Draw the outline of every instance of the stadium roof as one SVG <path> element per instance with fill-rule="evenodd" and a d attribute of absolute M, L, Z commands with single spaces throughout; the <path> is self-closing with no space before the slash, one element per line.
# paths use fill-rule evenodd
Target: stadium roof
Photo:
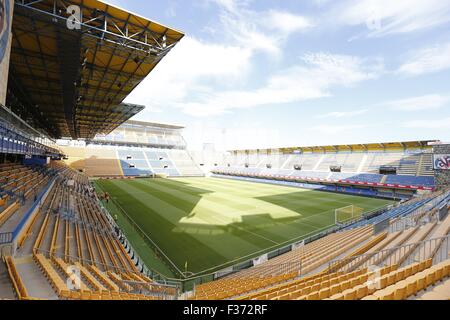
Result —
<path fill-rule="evenodd" d="M 288 147 L 276 148 L 263 149 L 243 150 L 231 150 L 231 152 L 257 152 L 255 151 L 263 152 L 271 150 L 278 150 L 284 153 L 291 153 L 296 151 L 307 152 L 320 152 L 355 151 L 382 150 L 391 149 L 404 149 L 419 148 L 430 147 L 432 143 L 439 141 L 437 140 L 426 140 L 424 141 L 393 142 L 387 142 L 360 144 L 333 145 L 323 146 Z"/>
<path fill-rule="evenodd" d="M 37 128 L 46 132 L 53 138 L 68 137 L 74 139 L 83 138 L 87 139 L 92 138 L 98 133 L 107 134 L 119 125 L 142 110 L 143 106 L 121 103 L 129 94 L 153 69 L 158 63 L 185 34 L 124 10 L 97 0 L 15 0 L 9 86 L 14 98 L 9 104 L 15 112 L 23 116 Z M 73 4 L 80 8 L 80 20 L 70 20 L 72 12 L 67 8 Z"/>
<path fill-rule="evenodd" d="M 166 129 L 184 129 L 184 126 L 168 124 L 159 123 L 149 122 L 139 121 L 133 120 L 129 120 L 125 122 L 124 125 L 133 125 L 147 127 L 159 128 Z"/>

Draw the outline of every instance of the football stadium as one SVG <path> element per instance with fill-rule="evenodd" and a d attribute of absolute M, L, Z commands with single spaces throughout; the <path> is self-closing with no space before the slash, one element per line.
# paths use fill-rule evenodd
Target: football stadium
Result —
<path fill-rule="evenodd" d="M 445 143 L 446 136 L 420 139 L 356 142 L 345 144 L 304 144 L 218 150 L 205 148 L 200 151 L 192 150 L 186 133 L 191 126 L 151 121 L 141 116 L 148 106 L 143 101 L 125 102 L 144 80 L 163 73 L 162 65 L 171 63 L 170 57 L 188 34 L 103 1 L 95 0 L 0 0 L 0 295 L 1 300 L 271 300 L 450 300 L 450 143 Z"/>

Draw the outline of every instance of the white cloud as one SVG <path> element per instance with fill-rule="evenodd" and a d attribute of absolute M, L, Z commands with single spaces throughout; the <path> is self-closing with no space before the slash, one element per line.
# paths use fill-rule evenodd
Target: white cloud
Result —
<path fill-rule="evenodd" d="M 274 10 L 270 10 L 266 15 L 265 19 L 262 22 L 266 27 L 278 30 L 287 35 L 296 32 L 305 30 L 313 26 L 312 22 L 308 18 L 287 12 Z"/>
<path fill-rule="evenodd" d="M 435 109 L 441 108 L 450 102 L 450 96 L 444 96 L 436 94 L 427 95 L 402 99 L 394 100 L 387 102 L 383 104 L 395 110 L 406 111 L 417 111 Z"/>
<path fill-rule="evenodd" d="M 394 1 L 390 0 L 348 0 L 335 6 L 331 15 L 337 18 L 339 23 L 352 26 L 363 25 L 367 30 L 366 35 L 369 37 L 377 37 L 395 34 L 406 33 L 431 28 L 441 25 L 450 21 L 450 3 L 446 0 L 398 0 Z"/>
<path fill-rule="evenodd" d="M 280 10 L 272 10 L 256 11 L 248 8 L 248 1 L 222 0 L 211 0 L 215 3 L 218 4 L 222 11 L 220 14 L 221 29 L 226 37 L 240 45 L 258 51 L 262 51 L 277 56 L 281 54 L 281 49 L 288 37 L 294 33 L 307 30 L 313 26 L 312 22 L 309 18 L 289 12 Z"/>
<path fill-rule="evenodd" d="M 302 63 L 282 71 L 270 77 L 265 85 L 258 88 L 243 90 L 220 91 L 202 96 L 196 100 L 178 104 L 185 113 L 196 116 L 206 116 L 222 114 L 234 109 L 245 108 L 251 108 L 268 105 L 274 105 L 304 101 L 305 100 L 329 96 L 331 88 L 337 86 L 352 86 L 362 81 L 377 78 L 380 65 L 372 65 L 365 60 L 356 57 L 324 53 L 306 54 Z"/>
<path fill-rule="evenodd" d="M 437 72 L 450 68 L 450 42 L 445 44 L 435 45 L 435 46 L 428 48 L 421 49 L 411 54 L 405 63 L 400 66 L 397 72 L 409 75 L 419 75 L 428 73 Z"/>
<path fill-rule="evenodd" d="M 368 112 L 368 109 L 360 109 L 362 110 L 348 111 L 339 111 L 331 112 L 317 116 L 317 118 L 336 118 L 353 117 L 355 116 L 364 114 Z"/>
<path fill-rule="evenodd" d="M 251 53 L 249 49 L 234 46 L 206 43 L 186 35 L 152 72 L 131 94 L 125 101 L 145 104 L 148 108 L 143 114 L 150 112 L 152 108 L 161 109 L 186 101 L 192 93 L 207 95 L 212 91 L 214 82 L 227 83 L 238 83 L 244 78 L 251 66 Z"/>
<path fill-rule="evenodd" d="M 406 128 L 425 129 L 450 129 L 450 117 L 434 120 L 418 120 L 408 121 L 403 123 L 402 126 Z"/>

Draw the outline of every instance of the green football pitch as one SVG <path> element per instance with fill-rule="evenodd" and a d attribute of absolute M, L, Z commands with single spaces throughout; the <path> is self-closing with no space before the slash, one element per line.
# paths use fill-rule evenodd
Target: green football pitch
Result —
<path fill-rule="evenodd" d="M 259 255 L 301 239 L 333 226 L 335 222 L 335 209 L 350 205 L 354 205 L 367 211 L 384 206 L 391 202 L 386 200 L 309 190 L 292 187 L 217 178 L 176 178 L 166 179 L 96 180 L 97 192 L 107 191 L 113 199 L 106 206 L 110 212 L 118 217 L 118 223 L 137 252 L 148 266 L 167 276 L 177 276 L 175 270 L 196 274 L 216 271 Z M 155 244 L 166 257 L 156 253 Z M 168 268 L 172 263 L 176 268 Z M 149 245 L 150 238 L 154 245 Z"/>

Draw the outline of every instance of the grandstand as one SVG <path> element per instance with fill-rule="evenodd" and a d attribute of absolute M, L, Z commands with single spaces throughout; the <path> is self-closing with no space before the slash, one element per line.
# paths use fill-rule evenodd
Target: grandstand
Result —
<path fill-rule="evenodd" d="M 450 146 L 437 140 L 248 150 L 237 150 L 222 154 L 215 151 L 212 158 L 190 152 L 183 136 L 184 126 L 129 120 L 145 107 L 122 102 L 185 35 L 181 32 L 97 0 L 6 1 L 11 45 L 1 47 L 0 71 L 9 79 L 0 84 L 0 299 L 37 300 L 204 300 L 450 300 L 450 171 L 435 164 L 450 154 Z M 69 15 L 65 9 L 69 5 L 78 5 L 84 14 L 78 22 L 81 30 L 68 28 Z M 339 221 L 337 212 L 352 212 Z"/>
<path fill-rule="evenodd" d="M 168 177 L 187 176 L 203 176 L 203 173 L 195 162 L 186 148 L 186 143 L 182 135 L 183 126 L 178 126 L 129 120 L 107 135 L 98 134 L 92 140 L 86 141 L 85 147 L 70 145 L 72 141 L 59 141 L 62 150 L 66 155 L 66 163 L 73 168 L 86 173 L 90 177 L 129 177 L 163 175 Z"/>
<path fill-rule="evenodd" d="M 326 190 L 334 190 L 342 192 L 369 194 L 395 198 L 403 198 L 411 196 L 418 190 L 433 190 L 435 186 L 433 168 L 431 164 L 433 155 L 431 145 L 432 141 L 416 141 L 414 142 L 407 142 L 330 146 L 322 146 L 257 150 L 236 150 L 225 156 L 222 162 L 217 164 L 212 172 L 219 175 L 236 176 L 270 179 L 284 179 L 288 181 L 304 182 L 313 185 L 319 185 Z"/>

